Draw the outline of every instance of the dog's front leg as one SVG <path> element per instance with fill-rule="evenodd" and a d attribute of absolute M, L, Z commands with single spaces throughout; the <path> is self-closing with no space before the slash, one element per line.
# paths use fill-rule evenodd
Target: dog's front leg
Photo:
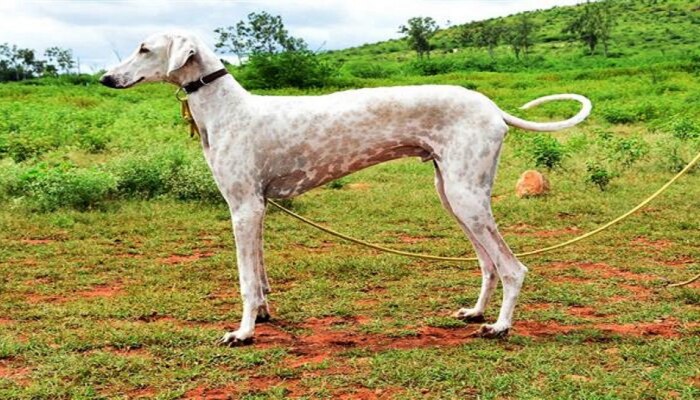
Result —
<path fill-rule="evenodd" d="M 231 208 L 232 217 L 236 246 L 237 262 L 239 274 L 240 288 L 243 301 L 243 312 L 241 322 L 238 330 L 226 333 L 219 342 L 224 345 L 235 346 L 252 342 L 255 326 L 256 318 L 261 307 L 265 307 L 265 301 L 262 283 L 258 275 L 258 269 L 262 262 L 261 256 L 263 220 L 265 211 L 264 199 L 256 197 L 257 198 L 246 200 L 243 204 Z"/>

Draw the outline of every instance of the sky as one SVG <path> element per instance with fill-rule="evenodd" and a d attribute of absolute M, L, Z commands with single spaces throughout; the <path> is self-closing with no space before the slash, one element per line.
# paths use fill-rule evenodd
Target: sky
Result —
<path fill-rule="evenodd" d="M 413 16 L 430 16 L 442 27 L 525 11 L 580 3 L 584 0 L 300 0 L 217 1 L 149 0 L 131 1 L 3 0 L 0 4 L 0 14 L 4 18 L 0 27 L 0 43 L 8 43 L 37 50 L 41 55 L 47 47 L 56 46 L 72 49 L 75 56 L 79 58 L 82 72 L 90 72 L 104 69 L 118 62 L 117 54 L 127 56 L 147 35 L 171 29 L 191 30 L 212 46 L 216 42 L 215 28 L 233 25 L 251 12 L 265 11 L 280 16 L 291 35 L 303 38 L 312 50 L 334 50 L 401 37 L 397 28 Z"/>

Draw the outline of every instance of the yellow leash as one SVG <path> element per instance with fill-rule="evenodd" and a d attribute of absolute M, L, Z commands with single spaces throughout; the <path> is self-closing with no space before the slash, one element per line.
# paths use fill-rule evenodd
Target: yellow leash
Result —
<path fill-rule="evenodd" d="M 700 159 L 700 153 L 698 153 L 684 168 L 659 189 L 632 209 L 609 222 L 591 231 L 570 240 L 551 246 L 539 249 L 515 254 L 519 257 L 527 257 L 553 251 L 576 243 L 597 234 L 622 221 L 642 208 L 657 197 L 691 169 Z M 384 252 L 403 256 L 430 260 L 464 262 L 478 261 L 477 257 L 447 257 L 416 253 L 398 250 L 371 243 L 360 239 L 355 238 L 323 226 L 304 217 L 284 207 L 272 200 L 267 201 L 288 215 L 300 221 L 331 235 L 348 241 L 363 246 Z M 700 279 L 700 273 L 697 276 L 687 281 L 669 285 L 669 287 L 674 287 L 687 285 L 699 279 Z"/>
<path fill-rule="evenodd" d="M 409 257 L 429 260 L 463 262 L 479 261 L 477 257 L 451 257 L 439 256 L 403 251 L 382 246 L 352 237 L 321 225 L 306 218 L 282 206 L 276 202 L 268 199 L 268 202 L 290 216 L 315 228 L 334 236 L 365 247 L 388 253 Z M 700 152 L 683 169 L 658 190 L 635 207 L 615 219 L 589 232 L 564 242 L 548 247 L 515 254 L 519 257 L 526 257 L 549 252 L 571 245 L 597 234 L 622 221 L 642 208 L 661 194 L 686 173 L 700 160 Z M 181 104 L 181 114 L 184 120 L 188 123 L 191 137 L 200 135 L 199 130 L 191 113 L 186 97 L 180 97 L 181 90 L 177 90 L 175 96 Z M 675 287 L 688 285 L 700 279 L 700 274 L 687 281 L 669 285 L 669 287 Z"/>

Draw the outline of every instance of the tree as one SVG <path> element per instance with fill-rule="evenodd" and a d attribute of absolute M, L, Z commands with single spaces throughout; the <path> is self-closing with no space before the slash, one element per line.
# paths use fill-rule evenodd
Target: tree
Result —
<path fill-rule="evenodd" d="M 284 25 L 280 16 L 273 16 L 266 12 L 248 14 L 247 20 L 238 22 L 232 26 L 214 29 L 219 36 L 216 47 L 219 52 L 236 54 L 240 62 L 247 56 L 246 64 L 241 68 L 238 77 L 250 88 L 308 87 L 317 87 L 327 85 L 336 74 L 337 70 L 330 64 L 319 59 L 315 53 L 309 50 L 306 43 L 303 39 L 290 36 Z"/>
<path fill-rule="evenodd" d="M 506 35 L 506 40 L 511 46 L 517 59 L 519 59 L 521 54 L 527 55 L 531 47 L 534 43 L 533 37 L 536 27 L 527 15 L 528 14 L 523 14 L 513 26 L 511 26 Z"/>
<path fill-rule="evenodd" d="M 462 45 L 488 49 L 489 57 L 494 58 L 494 49 L 498 46 L 502 39 L 504 32 L 503 25 L 498 21 L 484 21 L 473 23 L 463 26 L 459 34 L 458 40 Z"/>
<path fill-rule="evenodd" d="M 429 58 L 431 47 L 429 40 L 433 37 L 439 28 L 434 20 L 430 17 L 413 17 L 408 20 L 407 25 L 401 25 L 398 32 L 404 34 L 410 47 L 417 52 L 419 58 L 422 58 L 424 54 Z"/>
<path fill-rule="evenodd" d="M 73 58 L 72 50 L 68 49 L 63 49 L 55 46 L 49 48 L 45 50 L 45 55 L 48 59 L 48 63 L 52 64 L 55 62 L 59 69 L 65 73 L 70 73 L 70 70 L 75 66 L 75 62 Z"/>
<path fill-rule="evenodd" d="M 235 54 L 241 63 L 243 57 L 252 54 L 277 54 L 282 52 L 306 50 L 307 46 L 303 39 L 290 36 L 279 15 L 274 16 L 264 11 L 260 13 L 249 13 L 246 21 L 240 21 L 234 26 L 215 28 L 214 32 L 218 34 L 219 38 L 215 46 L 220 52 Z"/>
<path fill-rule="evenodd" d="M 609 1 L 603 1 L 594 3 L 588 2 L 582 7 L 578 14 L 564 30 L 564 33 L 572 33 L 589 48 L 589 55 L 593 55 L 598 44 L 602 42 L 604 50 L 604 54 L 607 58 L 608 52 L 608 48 L 612 30 L 615 24 L 615 18 L 611 10 Z"/>

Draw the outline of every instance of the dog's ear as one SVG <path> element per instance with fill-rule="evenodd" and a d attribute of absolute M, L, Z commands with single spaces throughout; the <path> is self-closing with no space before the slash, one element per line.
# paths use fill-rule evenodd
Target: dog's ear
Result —
<path fill-rule="evenodd" d="M 182 36 L 177 36 L 172 39 L 169 49 L 169 54 L 167 75 L 169 76 L 171 73 L 183 67 L 192 56 L 196 54 L 195 44 L 189 39 Z"/>

